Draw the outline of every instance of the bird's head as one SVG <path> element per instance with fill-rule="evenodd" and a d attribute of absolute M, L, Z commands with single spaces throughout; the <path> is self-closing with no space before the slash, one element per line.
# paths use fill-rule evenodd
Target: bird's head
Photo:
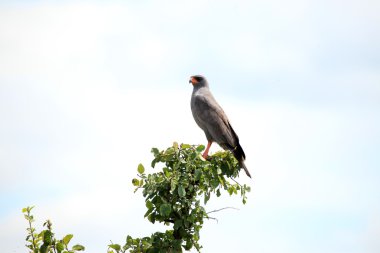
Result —
<path fill-rule="evenodd" d="M 204 87 L 204 86 L 208 87 L 208 83 L 206 78 L 204 76 L 200 75 L 195 75 L 190 77 L 189 82 L 190 83 L 195 87 Z"/>

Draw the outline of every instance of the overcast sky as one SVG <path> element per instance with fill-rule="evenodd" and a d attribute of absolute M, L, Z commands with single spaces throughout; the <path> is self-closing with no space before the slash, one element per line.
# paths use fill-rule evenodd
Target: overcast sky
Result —
<path fill-rule="evenodd" d="M 202 252 L 281 253 L 374 253 L 380 251 L 380 22 L 380 2 L 372 0 L 321 1 L 306 0 L 224 1 L 26 1 L 0 1 L 0 237 L 1 251 L 7 253 L 25 253 L 26 222 L 21 213 L 23 206 L 34 205 L 38 228 L 47 218 L 51 219 L 57 236 L 74 233 L 73 243 L 86 245 L 86 252 L 105 252 L 110 241 L 123 244 L 126 236 L 147 236 L 165 227 L 144 220 L 145 206 L 141 191 L 133 195 L 132 179 L 140 162 L 148 168 L 152 158 L 151 147 L 166 148 L 174 142 L 206 145 L 206 138 L 193 120 L 190 109 L 191 86 L 188 81 L 190 75 L 203 74 L 208 78 L 212 92 L 224 109 L 239 136 L 247 157 L 246 163 L 253 176 L 252 181 L 242 173 L 238 181 L 252 185 L 246 206 L 237 197 L 231 198 L 226 195 L 211 200 L 208 210 L 234 205 L 240 211 L 228 210 L 214 214 L 220 222 L 206 221 L 201 236 Z M 221 149 L 215 144 L 211 152 Z"/>

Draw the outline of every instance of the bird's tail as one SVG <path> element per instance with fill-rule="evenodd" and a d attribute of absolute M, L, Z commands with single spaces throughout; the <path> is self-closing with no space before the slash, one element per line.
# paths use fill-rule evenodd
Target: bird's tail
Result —
<path fill-rule="evenodd" d="M 245 164 L 243 159 L 239 160 L 239 166 L 244 169 L 244 170 L 247 175 L 247 176 L 251 178 L 250 172 L 248 170 Z"/>
<path fill-rule="evenodd" d="M 240 168 L 242 168 L 244 169 L 246 174 L 251 178 L 251 176 L 244 162 L 245 158 L 245 155 L 243 150 L 239 143 L 233 150 L 233 153 L 236 159 L 238 160 Z"/>

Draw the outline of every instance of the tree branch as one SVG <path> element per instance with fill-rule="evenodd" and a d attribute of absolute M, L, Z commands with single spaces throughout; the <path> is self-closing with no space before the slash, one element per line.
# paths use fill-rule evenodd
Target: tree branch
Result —
<path fill-rule="evenodd" d="M 223 207 L 225 208 L 217 209 L 206 213 L 208 214 L 221 211 L 226 209 L 230 209 L 239 210 L 238 208 L 232 207 Z"/>

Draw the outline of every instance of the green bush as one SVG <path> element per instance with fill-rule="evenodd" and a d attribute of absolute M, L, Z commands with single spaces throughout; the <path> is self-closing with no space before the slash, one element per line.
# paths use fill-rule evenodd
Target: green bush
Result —
<path fill-rule="evenodd" d="M 144 216 L 152 223 L 158 222 L 172 227 L 165 232 L 156 232 L 149 237 L 135 238 L 128 236 L 124 245 L 116 244 L 108 244 L 108 253 L 169 253 L 180 252 L 194 248 L 199 252 L 202 247 L 199 243 L 200 232 L 205 219 L 210 219 L 209 214 L 218 210 L 207 212 L 204 206 L 209 200 L 212 195 L 221 196 L 224 190 L 230 195 L 240 195 L 245 205 L 247 199 L 246 193 L 250 191 L 250 187 L 236 182 L 235 178 L 239 176 L 240 169 L 236 160 L 230 151 L 218 152 L 206 160 L 202 158 L 201 153 L 204 149 L 203 145 L 197 146 L 173 143 L 173 146 L 161 151 L 156 148 L 151 149 L 154 157 L 151 163 L 152 168 L 159 167 L 159 171 L 151 174 L 146 174 L 144 166 L 140 163 L 137 169 L 139 177 L 132 180 L 132 184 L 136 187 L 135 192 L 141 189 L 146 205 L 147 210 Z M 22 211 L 27 213 L 26 217 L 30 225 L 28 229 L 27 247 L 34 253 L 40 252 L 69 253 L 85 249 L 82 245 L 75 245 L 69 250 L 67 245 L 69 240 L 56 240 L 51 230 L 51 222 L 45 223 L 48 228 L 37 235 L 31 225 L 33 218 L 30 214 L 31 207 Z"/>
<path fill-rule="evenodd" d="M 60 240 L 56 239 L 54 234 L 52 231 L 52 223 L 48 220 L 42 225 L 47 228 L 39 233 L 38 234 L 33 226 L 34 218 L 30 211 L 35 207 L 25 207 L 22 211 L 26 220 L 28 221 L 28 226 L 27 230 L 28 234 L 26 238 L 27 243 L 26 246 L 29 250 L 30 253 L 74 253 L 80 251 L 84 251 L 85 247 L 78 244 L 73 246 L 69 248 L 69 244 L 74 235 L 70 234 L 65 236 Z"/>

